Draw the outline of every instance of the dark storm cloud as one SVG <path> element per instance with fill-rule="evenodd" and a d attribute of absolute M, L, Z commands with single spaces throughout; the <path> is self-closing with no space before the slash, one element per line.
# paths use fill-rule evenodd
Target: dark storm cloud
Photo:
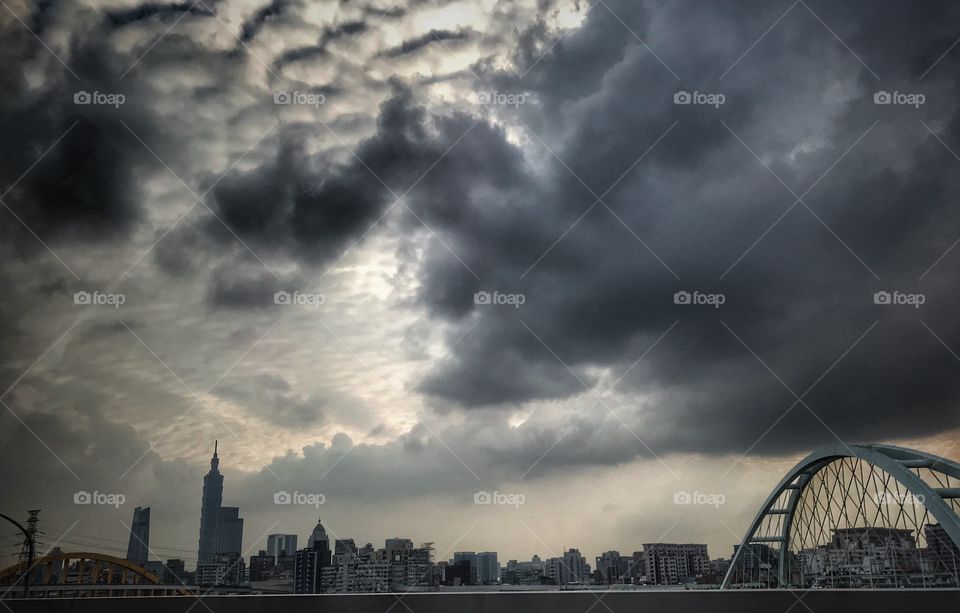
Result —
<path fill-rule="evenodd" d="M 364 7 L 364 13 L 375 18 L 398 18 L 406 16 L 407 12 L 399 3 L 385 8 L 380 8 L 373 6 Z"/>
<path fill-rule="evenodd" d="M 253 40 L 260 31 L 271 22 L 284 15 L 285 10 L 295 4 L 290 0 L 272 0 L 270 3 L 260 8 L 249 18 L 242 24 L 239 42 L 243 43 L 247 43 Z"/>
<path fill-rule="evenodd" d="M 322 154 L 308 148 L 297 124 L 285 127 L 272 156 L 258 152 L 216 185 L 207 199 L 219 218 L 186 219 L 152 254 L 161 267 L 178 275 L 204 274 L 209 305 L 237 310 L 269 306 L 277 282 L 272 276 L 232 269 L 220 259 L 239 253 L 252 263 L 234 234 L 265 258 L 285 256 L 304 269 L 323 270 L 368 231 L 401 193 L 414 213 L 401 216 L 401 266 L 416 268 L 417 306 L 444 330 L 450 351 L 416 385 L 439 408 L 517 407 L 530 401 L 606 416 L 588 393 L 618 378 L 622 415 L 659 451 L 740 452 L 750 446 L 796 400 L 777 377 L 809 404 L 795 406 L 756 448 L 765 452 L 803 448 L 832 439 L 828 428 L 849 439 L 930 434 L 956 426 L 959 365 L 926 325 L 950 347 L 960 347 L 960 326 L 954 319 L 956 250 L 920 278 L 960 235 L 957 161 L 919 120 L 955 151 L 960 150 L 960 125 L 955 106 L 959 53 L 950 52 L 959 10 L 949 3 L 859 3 L 799 5 L 733 66 L 790 5 L 686 3 L 666 12 L 626 1 L 593 4 L 583 26 L 562 38 L 543 21 L 514 34 L 516 71 L 497 69 L 499 62 L 478 62 L 473 90 L 531 94 L 529 105 L 427 111 L 417 91 L 395 79 L 371 134 L 350 153 L 331 140 Z M 12 184 L 70 125 L 74 127 L 4 200 L 46 241 L 127 237 L 142 219 L 140 170 L 157 166 L 119 122 L 121 118 L 177 168 L 192 166 L 185 145 L 180 155 L 140 104 L 114 109 L 72 105 L 74 89 L 108 91 L 131 62 L 87 36 L 73 43 L 68 63 L 81 76 L 78 83 L 23 31 L 12 29 L 0 44 L 12 64 L 44 57 L 52 78 L 37 90 L 17 71 L 4 71 L 0 121 L 9 141 L 2 149 L 3 184 Z M 620 423 L 598 417 L 574 425 L 565 414 L 554 423 L 537 420 L 502 435 L 496 458 L 516 464 L 532 462 L 571 424 L 570 440 L 544 460 L 544 467 L 626 462 L 640 451 Z M 229 56 L 171 34 L 146 57 L 138 71 L 193 59 L 212 73 L 236 76 L 243 67 Z M 321 406 L 262 381 L 287 424 L 303 423 Z M 324 30 L 315 46 L 280 52 L 288 60 L 313 57 L 335 38 L 358 35 L 371 26 L 352 20 Z M 873 93 L 879 89 L 924 92 L 928 103 L 920 108 L 873 105 Z M 292 6 L 277 1 L 257 11 L 241 29 L 248 42 Z M 473 31 L 435 31 L 386 52 L 395 58 L 436 42 L 466 40 Z M 925 293 L 922 310 L 873 305 L 876 290 Z M 674 305 L 675 291 L 723 292 L 722 308 Z M 677 90 L 724 93 L 721 108 L 673 104 Z M 474 304 L 479 291 L 524 294 L 521 308 Z M 40 249 L 19 224 L 4 224 L 4 238 Z M 798 195 L 816 183 L 799 207 L 794 196 L 739 142 L 738 136 Z M 214 78 L 197 87 L 196 95 L 217 95 L 223 82 Z M 481 453 L 473 439 L 450 432 L 467 454 Z M 427 444 L 413 432 L 401 445 L 412 454 Z M 675 326 L 640 363 L 634 363 L 676 322 Z M 132 72 L 130 100 L 141 91 Z M 109 34 L 105 19 L 90 31 Z M 18 334 L 0 323 L 3 338 Z"/>
<path fill-rule="evenodd" d="M 218 183 L 213 193 L 218 220 L 207 220 L 205 234 L 221 243 L 235 245 L 233 232 L 254 249 L 295 255 L 316 264 L 328 263 L 367 231 L 386 209 L 435 163 L 442 159 L 409 196 L 411 201 L 434 200 L 436 214 L 458 219 L 461 214 L 456 207 L 460 189 L 482 186 L 485 181 L 500 181 L 505 185 L 519 180 L 512 169 L 520 154 L 505 144 L 502 132 L 484 122 L 471 129 L 471 143 L 443 158 L 444 151 L 477 121 L 463 112 L 429 119 L 408 88 L 394 80 L 394 94 L 381 107 L 375 134 L 361 142 L 353 154 L 346 154 L 340 163 L 327 156 L 319 158 L 306 154 L 296 138 L 296 129 L 287 130 L 276 158 L 249 172 L 233 172 Z M 436 181 L 431 176 L 439 168 L 450 181 Z M 476 182 L 469 178 L 471 171 L 479 171 Z M 462 180 L 451 179 L 461 173 Z"/>
<path fill-rule="evenodd" d="M 404 219 L 408 232 L 422 230 L 421 220 L 443 239 L 428 240 L 419 269 L 419 302 L 434 316 L 454 324 L 447 337 L 454 348 L 418 385 L 441 403 L 479 407 L 571 398 L 600 382 L 595 369 L 608 369 L 615 380 L 677 320 L 676 328 L 619 383 L 618 392 L 657 397 L 658 419 L 649 432 L 665 449 L 735 451 L 747 447 L 796 400 L 749 351 L 753 351 L 799 395 L 816 382 L 806 401 L 827 425 L 796 405 L 758 449 L 803 448 L 831 437 L 885 437 L 892 431 L 921 435 L 956 424 L 954 361 L 911 311 L 879 309 L 871 299 L 879 289 L 928 292 L 924 315 L 946 340 L 960 335 L 945 314 L 953 293 L 945 279 L 949 259 L 919 284 L 916 277 L 948 247 L 960 230 L 948 204 L 957 189 L 954 160 L 906 109 L 873 106 L 873 92 L 918 80 L 925 59 L 943 54 L 951 7 L 918 11 L 893 3 L 870 27 L 858 25 L 855 11 L 812 5 L 885 78 L 880 82 L 830 35 L 810 13 L 797 11 L 722 81 L 717 80 L 779 15 L 773 8 L 743 8 L 742 20 L 721 7 L 690 6 L 691 21 L 671 24 L 678 36 L 657 41 L 662 64 L 605 7 L 593 7 L 583 28 L 570 33 L 540 60 L 557 35 L 540 24 L 518 35 L 517 61 L 528 76 L 484 68 L 478 89 L 532 93 L 537 103 L 495 112 L 529 126 L 526 158 L 492 123 L 458 112 L 431 117 L 399 83 L 379 114 L 377 132 L 340 163 L 305 155 L 294 138 L 286 138 L 275 160 L 247 173 L 233 173 L 214 190 L 217 213 L 249 244 L 323 264 L 334 259 L 377 218 L 394 199 L 373 174 L 397 191 L 421 179 L 407 200 L 418 216 Z M 931 102 L 921 113 L 951 147 L 957 146 L 955 109 L 932 95 L 954 89 L 949 55 L 922 84 Z M 743 138 L 798 195 L 831 169 L 804 201 L 823 221 L 797 205 L 729 273 L 723 274 L 796 200 L 731 133 Z M 724 293 L 723 309 L 675 306 L 672 295 L 679 290 Z M 674 105 L 675 91 L 716 91 L 727 97 L 721 108 Z M 649 14 L 644 5 L 621 3 L 611 7 L 634 31 L 647 33 Z M 473 304 L 477 291 L 525 294 L 520 310 Z M 876 35 L 889 18 L 901 24 L 900 54 L 892 54 Z M 851 90 L 842 102 L 831 102 L 825 94 L 837 79 Z M 206 231 L 225 245 L 231 237 L 213 222 Z M 597 456 L 620 461 L 630 446 Z M 691 45 L 698 31 L 720 33 Z M 850 349 L 877 318 L 884 321 Z M 883 141 L 903 143 L 899 148 L 877 148 Z"/>
<path fill-rule="evenodd" d="M 3 199 L 12 211 L 1 211 L 9 220 L 0 232 L 9 242 L 29 251 L 41 250 L 40 240 L 54 246 L 71 241 L 119 241 L 128 237 L 142 216 L 139 175 L 145 164 L 156 163 L 129 130 L 152 142 L 157 150 L 165 151 L 170 141 L 166 132 L 157 129 L 156 118 L 145 103 L 149 91 L 135 76 L 120 80 L 137 57 L 115 51 L 112 44 L 113 25 L 107 16 L 73 6 L 55 5 L 33 16 L 39 30 L 60 25 L 66 19 L 83 26 L 85 35 L 69 37 L 65 63 L 61 63 L 16 21 L 9 21 L 0 48 L 6 65 L 37 63 L 48 67 L 42 80 L 29 86 L 26 71 L 4 71 L 0 83 L 6 94 L 0 98 L 0 129 L 5 137 L 0 152 L 0 182 L 7 192 Z"/>
<path fill-rule="evenodd" d="M 324 28 L 323 34 L 320 40 L 325 43 L 347 36 L 363 33 L 369 28 L 368 24 L 363 21 L 351 21 Z"/>
<path fill-rule="evenodd" d="M 594 6 L 583 28 L 567 35 L 524 79 L 499 72 L 483 75 L 503 91 L 533 91 L 542 107 L 518 110 L 518 114 L 563 161 L 565 168 L 532 135 L 530 147 L 547 159 L 547 182 L 480 196 L 463 189 L 456 218 L 435 213 L 428 202 L 418 212 L 480 277 L 480 282 L 442 248 L 430 248 L 420 275 L 422 304 L 458 325 L 448 334 L 454 351 L 420 384 L 424 391 L 469 407 L 565 397 L 585 389 L 560 361 L 592 387 L 582 373 L 591 367 L 607 367 L 615 380 L 678 319 L 677 327 L 620 383 L 619 391 L 656 397 L 656 421 L 636 420 L 663 449 L 734 452 L 749 447 L 796 400 L 751 353 L 751 349 L 799 395 L 816 382 L 804 405 L 795 406 L 757 448 L 765 452 L 804 448 L 832 439 L 831 429 L 846 439 L 928 434 L 957 425 L 958 363 L 921 322 L 921 318 L 951 346 L 960 346 L 960 332 L 949 312 L 960 296 L 948 280 L 957 260 L 947 258 L 922 281 L 917 280 L 960 234 L 960 218 L 951 204 L 958 194 L 957 161 L 919 122 L 940 126 L 938 135 L 954 150 L 960 140 L 955 106 L 933 94 L 956 92 L 956 57 L 946 56 L 921 84 L 919 77 L 948 47 L 958 9 L 944 2 L 916 11 L 907 3 L 890 3 L 859 21 L 863 7 L 810 4 L 882 79 L 878 81 L 804 9 L 788 17 L 722 82 L 717 79 L 786 8 L 758 5 L 736 13 L 717 5 L 686 4 L 683 23 L 672 23 L 670 40 L 651 34 L 646 8 L 620 1 L 610 8 L 642 37 L 652 40 L 665 68 L 603 6 Z M 720 276 L 796 200 L 720 122 L 752 147 L 797 194 L 801 194 L 861 137 L 865 139 L 803 199 L 823 221 L 798 205 L 721 281 Z M 874 106 L 873 93 L 882 89 L 926 92 L 929 104 L 921 110 Z M 874 291 L 925 292 L 924 311 L 874 305 Z M 719 109 L 672 104 L 678 90 L 723 92 L 727 103 Z M 471 304 L 478 290 L 524 293 L 527 301 L 520 309 Z M 680 290 L 725 293 L 721 309 L 674 305 L 673 293 Z M 521 71 L 536 62 L 543 29 L 521 34 Z M 608 206 L 589 207 L 676 121 L 680 123 L 603 199 Z M 844 79 L 852 93 L 842 104 L 827 105 L 832 79 Z M 897 31 L 897 52 L 880 32 Z M 438 168 L 433 181 L 455 181 Z M 844 356 L 877 319 L 881 322 Z M 824 142 L 796 150 L 810 139 Z M 857 257 L 881 276 L 879 282 Z"/>
<path fill-rule="evenodd" d="M 350 21 L 324 28 L 317 44 L 291 49 L 283 52 L 274 64 L 278 70 L 291 63 L 326 56 L 330 54 L 328 47 L 331 42 L 345 37 L 365 33 L 370 26 L 364 21 Z"/>
<path fill-rule="evenodd" d="M 212 17 L 214 13 L 207 5 L 200 6 L 198 2 L 184 2 L 167 4 L 153 3 L 147 3 L 120 10 L 107 11 L 108 16 L 113 25 L 122 26 L 150 19 L 157 16 L 164 17 L 173 16 L 175 20 L 188 13 L 194 16 Z"/>
<path fill-rule="evenodd" d="M 433 29 L 427 33 L 412 39 L 405 41 L 399 46 L 383 51 L 380 56 L 385 57 L 396 58 L 414 53 L 434 43 L 443 43 L 447 41 L 464 41 L 469 39 L 473 36 L 471 32 L 462 30 L 454 31 Z"/>

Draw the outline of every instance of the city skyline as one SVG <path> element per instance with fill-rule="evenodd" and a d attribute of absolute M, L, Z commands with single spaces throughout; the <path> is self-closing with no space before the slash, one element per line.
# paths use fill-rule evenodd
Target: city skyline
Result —
<path fill-rule="evenodd" d="M 0 512 L 22 520 L 39 508 L 40 545 L 128 554 L 134 509 L 149 510 L 151 559 L 183 558 L 190 569 L 220 548 L 245 557 L 265 548 L 270 534 L 297 534 L 300 549 L 319 515 L 331 537 L 378 543 L 396 536 L 460 551 L 497 551 L 503 560 L 556 557 L 574 547 L 590 562 L 612 549 L 631 553 L 644 542 L 705 544 L 714 557 L 729 557 L 775 484 L 808 453 L 826 446 L 885 442 L 960 460 L 960 283 L 960 104 L 960 4 L 943 0 L 916 2 L 573 0 L 221 0 L 186 6 L 115 0 L 16 1 L 0 8 L 0 84 L 0 461 Z M 16 541 L 0 551 L 2 567 L 20 556 Z"/>
<path fill-rule="evenodd" d="M 302 534 L 308 534 L 305 542 L 309 544 L 312 539 L 308 530 L 289 534 L 282 533 L 264 534 L 254 543 L 245 547 L 224 547 L 224 540 L 217 537 L 221 528 L 217 520 L 221 515 L 215 512 L 228 508 L 236 512 L 240 511 L 240 507 L 222 507 L 224 476 L 220 472 L 220 458 L 218 452 L 218 441 L 215 442 L 213 455 L 210 460 L 210 471 L 202 477 L 203 486 L 200 502 L 199 522 L 201 537 L 201 552 L 204 545 L 203 533 L 207 530 L 212 533 L 206 545 L 209 560 L 217 553 L 233 551 L 246 557 L 262 549 L 271 552 L 269 544 L 275 536 L 278 544 L 282 542 L 292 543 L 293 552 L 297 551 L 296 544 Z M 163 561 L 167 559 L 176 559 L 184 561 L 188 567 L 204 559 L 200 551 L 194 558 L 184 554 L 188 551 L 166 547 L 162 544 L 150 546 L 150 525 L 151 507 L 137 507 L 134 511 L 134 519 L 130 525 L 126 559 L 140 563 Z M 380 539 L 389 549 L 391 541 L 404 540 L 405 537 L 393 535 Z M 101 545 L 105 553 L 118 551 L 117 547 L 109 544 L 109 540 L 105 540 Z M 337 535 L 332 538 L 337 540 L 348 539 L 353 541 L 357 535 Z M 521 561 L 531 558 L 540 557 L 541 550 L 530 553 L 526 558 L 516 558 Z M 457 551 L 450 550 L 448 557 L 452 560 L 456 558 Z M 209 517 L 202 512 L 207 504 L 211 509 Z M 179 555 L 168 555 L 156 556 L 158 552 L 179 553 Z M 375 541 L 361 538 L 355 540 L 369 544 Z M 322 514 L 315 525 L 322 525 Z M 495 504 L 494 499 L 480 504 Z M 558 551 L 565 552 L 568 548 L 564 546 Z M 210 521 L 209 527 L 205 526 L 205 521 Z M 240 519 L 241 538 L 243 529 Z M 544 560 L 553 556 L 545 555 Z M 157 509 L 162 511 L 162 503 Z M 643 546 L 641 541 L 636 547 Z M 491 494 L 486 491 L 479 494 Z M 45 529 L 44 534 L 50 535 Z M 316 530 L 315 526 L 309 530 Z"/>

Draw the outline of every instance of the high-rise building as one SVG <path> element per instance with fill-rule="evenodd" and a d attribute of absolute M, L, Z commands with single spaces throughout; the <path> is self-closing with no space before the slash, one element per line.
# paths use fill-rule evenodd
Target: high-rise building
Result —
<path fill-rule="evenodd" d="M 219 471 L 219 459 L 217 453 L 217 442 L 210 463 L 210 471 L 204 476 L 203 485 L 198 553 L 198 564 L 201 562 L 212 561 L 217 552 L 218 540 L 218 531 L 221 509 L 223 489 L 223 476 Z"/>
<path fill-rule="evenodd" d="M 141 566 L 145 566 L 148 560 L 149 546 L 150 518 L 150 507 L 142 508 L 138 506 L 134 510 L 133 519 L 131 524 L 126 559 Z"/>
<path fill-rule="evenodd" d="M 633 583 L 636 584 L 646 583 L 646 559 L 643 551 L 634 551 L 630 563 L 630 576 Z"/>
<path fill-rule="evenodd" d="M 333 559 L 335 564 L 351 560 L 357 556 L 358 552 L 354 539 L 350 538 L 346 538 L 344 539 L 336 539 L 334 543 L 333 554 Z"/>
<path fill-rule="evenodd" d="M 331 553 L 329 539 L 319 519 L 309 538 L 307 548 L 296 552 L 294 579 L 294 593 L 312 594 L 320 593 L 322 569 L 331 565 Z"/>
<path fill-rule="evenodd" d="M 242 550 L 243 519 L 239 517 L 239 507 L 221 507 L 218 519 L 218 531 L 217 544 L 215 553 L 235 553 L 240 554 Z"/>
<path fill-rule="evenodd" d="M 188 583 L 184 561 L 180 559 L 168 559 L 165 564 L 165 568 L 162 580 L 164 584 L 172 584 L 179 583 L 184 584 Z"/>
<path fill-rule="evenodd" d="M 622 557 L 619 551 L 613 550 L 601 553 L 596 559 L 596 563 L 597 583 L 609 585 L 614 584 L 631 582 L 630 572 L 632 564 L 632 558 Z"/>
<path fill-rule="evenodd" d="M 922 561 L 918 551 L 915 532 L 908 528 L 896 528 L 861 526 L 834 529 L 831 539 L 826 543 L 797 552 L 796 560 L 790 567 L 790 582 L 795 585 L 835 588 L 891 587 L 904 587 L 903 578 L 921 571 Z M 760 578 L 775 585 L 777 566 L 770 564 L 772 578 Z M 743 567 L 738 561 L 738 572 Z"/>
<path fill-rule="evenodd" d="M 432 542 L 427 542 L 412 550 L 406 560 L 405 576 L 403 580 L 404 586 L 434 586 L 439 585 L 441 578 L 440 572 L 434 561 L 434 550 Z"/>
<path fill-rule="evenodd" d="M 390 560 L 393 561 L 398 556 L 406 556 L 414 547 L 412 539 L 397 537 L 385 539 L 385 549 Z"/>
<path fill-rule="evenodd" d="M 250 556 L 247 567 L 249 581 L 252 583 L 257 582 L 271 582 L 292 585 L 294 578 L 294 571 L 296 555 L 295 551 L 289 555 L 285 554 L 275 557 L 266 550 L 260 550 L 258 555 Z"/>
<path fill-rule="evenodd" d="M 494 584 L 498 582 L 500 577 L 500 565 L 497 558 L 497 552 L 479 552 L 476 557 L 477 563 L 478 584 Z"/>
<path fill-rule="evenodd" d="M 541 584 L 545 573 L 545 563 L 535 554 L 530 561 L 525 561 L 519 562 L 515 560 L 509 560 L 502 581 L 506 583 L 521 585 L 534 585 Z"/>
<path fill-rule="evenodd" d="M 560 557 L 551 558 L 546 561 L 545 568 L 546 575 L 554 585 L 577 584 L 589 584 L 590 567 L 578 549 L 569 549 Z"/>
<path fill-rule="evenodd" d="M 444 585 L 453 586 L 471 585 L 474 573 L 469 559 L 462 559 L 455 562 L 452 561 L 441 568 Z"/>
<path fill-rule="evenodd" d="M 710 561 L 706 544 L 686 544 L 648 543 L 643 545 L 646 565 L 646 581 L 651 584 L 672 585 L 685 582 L 690 582 L 699 576 L 710 573 Z"/>
<path fill-rule="evenodd" d="M 246 579 L 246 571 L 244 561 L 239 553 L 224 553 L 215 555 L 211 560 L 198 563 L 196 579 L 199 586 L 234 586 L 241 585 Z"/>
<path fill-rule="evenodd" d="M 273 556 L 275 563 L 281 555 L 292 556 L 296 554 L 298 537 L 296 534 L 272 534 L 268 536 L 267 542 L 266 555 Z"/>
<path fill-rule="evenodd" d="M 929 557 L 933 563 L 936 570 L 944 571 L 957 577 L 960 567 L 960 549 L 952 542 L 943 526 L 938 524 L 926 524 L 923 529 L 924 537 L 927 543 Z"/>
<path fill-rule="evenodd" d="M 454 556 L 450 563 L 450 564 L 455 565 L 463 563 L 468 563 L 471 569 L 470 584 L 475 585 L 479 583 L 479 575 L 478 560 L 476 552 L 468 551 L 463 551 L 459 552 L 454 552 Z"/>

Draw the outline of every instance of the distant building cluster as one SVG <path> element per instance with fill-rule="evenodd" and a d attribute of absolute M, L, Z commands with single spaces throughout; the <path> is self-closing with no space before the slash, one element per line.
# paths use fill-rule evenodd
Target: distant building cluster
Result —
<path fill-rule="evenodd" d="M 220 472 L 216 443 L 209 470 L 203 480 L 197 562 L 195 572 L 186 570 L 183 560 L 149 561 L 150 508 L 136 508 L 131 526 L 127 559 L 141 565 L 164 583 L 223 589 L 242 588 L 305 594 L 334 593 L 369 593 L 450 587 L 507 585 L 574 586 L 625 584 L 673 584 L 698 581 L 715 582 L 726 567 L 709 561 L 706 545 L 653 543 L 627 557 L 611 550 L 596 558 L 595 572 L 578 549 L 572 548 L 555 557 L 543 559 L 535 555 L 528 561 L 511 560 L 503 568 L 495 551 L 456 551 L 449 560 L 436 560 L 432 542 L 415 546 L 412 540 L 398 537 L 386 539 L 381 549 L 369 543 L 359 547 L 352 537 L 331 541 L 321 521 L 317 523 L 302 549 L 295 534 L 272 534 L 267 537 L 267 547 L 245 561 L 242 554 L 243 524 L 239 508 L 222 506 L 224 477 Z"/>
<path fill-rule="evenodd" d="M 499 583 L 500 567 L 496 552 L 455 552 L 453 559 L 436 562 L 432 542 L 415 546 L 412 540 L 398 537 L 386 539 L 382 548 L 375 548 L 370 542 L 358 548 L 353 538 L 335 540 L 332 547 L 322 524 L 319 520 L 310 537 L 307 547 L 296 552 L 293 563 L 294 572 L 293 585 L 295 593 L 370 593 L 406 590 L 413 588 L 427 589 L 432 587 L 495 584 Z"/>
<path fill-rule="evenodd" d="M 732 584 L 742 587 L 779 587 L 781 564 L 785 565 L 783 574 L 788 585 L 818 588 L 909 588 L 948 587 L 957 585 L 960 574 L 960 550 L 953 544 L 942 525 L 928 523 L 922 528 L 927 547 L 920 547 L 913 529 L 882 527 L 859 527 L 834 529 L 830 540 L 819 546 L 786 553 L 782 560 L 778 549 L 764 543 L 752 543 L 738 562 L 732 577 Z"/>
<path fill-rule="evenodd" d="M 662 586 L 699 584 L 706 587 L 719 585 L 730 568 L 731 559 L 710 559 L 705 543 L 645 543 L 630 555 L 612 549 L 596 557 L 593 569 L 578 549 L 571 547 L 558 556 L 543 559 L 536 555 L 527 561 L 510 560 L 502 567 L 495 551 L 456 551 L 449 560 L 437 560 L 432 542 L 415 545 L 412 540 L 398 537 L 385 539 L 383 547 L 358 546 L 352 537 L 331 540 L 319 519 L 303 548 L 298 548 L 297 534 L 270 534 L 266 546 L 245 563 L 242 552 L 243 520 L 237 507 L 222 507 L 223 483 L 216 443 L 209 472 L 204 476 L 196 570 L 190 573 L 183 560 L 149 561 L 150 507 L 134 509 L 126 558 L 150 571 L 160 582 L 231 591 L 291 592 L 302 594 L 369 593 L 481 586 L 551 586 L 562 589 L 615 585 Z M 740 587 L 778 587 L 781 575 L 794 587 L 929 587 L 955 585 L 960 568 L 960 553 L 940 524 L 926 524 L 922 535 L 927 547 L 920 547 L 913 529 L 866 527 L 834 529 L 824 544 L 782 555 L 775 543 L 751 542 L 731 573 L 731 583 Z"/>

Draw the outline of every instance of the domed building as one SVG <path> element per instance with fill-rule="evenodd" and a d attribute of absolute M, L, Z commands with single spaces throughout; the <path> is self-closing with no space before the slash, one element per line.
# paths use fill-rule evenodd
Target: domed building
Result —
<path fill-rule="evenodd" d="M 319 593 L 321 569 L 331 564 L 331 554 L 329 539 L 320 519 L 309 537 L 306 549 L 300 550 L 296 553 L 294 584 L 294 592 L 308 594 Z"/>
<path fill-rule="evenodd" d="M 322 525 L 321 519 L 318 518 L 318 522 L 314 528 L 308 541 L 308 549 L 318 549 L 318 545 L 321 541 L 326 544 L 328 551 L 329 549 L 329 539 L 326 533 L 325 529 Z"/>

